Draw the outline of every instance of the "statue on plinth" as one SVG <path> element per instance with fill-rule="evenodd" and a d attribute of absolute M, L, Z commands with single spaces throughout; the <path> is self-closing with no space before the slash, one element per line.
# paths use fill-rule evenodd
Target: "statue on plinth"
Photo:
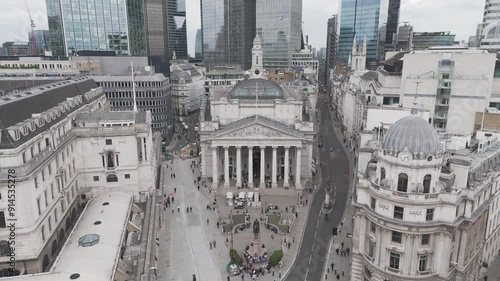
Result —
<path fill-rule="evenodd" d="M 260 225 L 258 220 L 256 218 L 253 225 L 254 239 L 258 239 L 260 231 Z"/>

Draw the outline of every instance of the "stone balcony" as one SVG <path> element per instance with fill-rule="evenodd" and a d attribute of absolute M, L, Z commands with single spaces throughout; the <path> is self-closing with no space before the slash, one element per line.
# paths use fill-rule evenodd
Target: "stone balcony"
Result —
<path fill-rule="evenodd" d="M 370 193 L 378 196 L 384 198 L 389 198 L 393 201 L 397 201 L 405 203 L 412 203 L 416 204 L 423 203 L 437 203 L 441 202 L 445 198 L 442 198 L 443 193 L 427 193 L 407 192 L 403 192 L 392 190 L 388 187 L 379 185 L 379 184 L 372 180 L 363 180 L 359 182 L 360 187 L 367 189 Z"/>

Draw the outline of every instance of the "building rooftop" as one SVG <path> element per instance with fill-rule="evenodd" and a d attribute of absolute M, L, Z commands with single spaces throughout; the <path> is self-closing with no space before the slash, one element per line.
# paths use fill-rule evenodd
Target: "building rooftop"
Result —
<path fill-rule="evenodd" d="M 108 192 L 99 195 L 88 202 L 73 231 L 72 231 L 50 271 L 47 273 L 27 275 L 12 277 L 8 280 L 45 281 L 68 281 L 73 274 L 79 274 L 78 281 L 111 281 L 115 280 L 115 273 L 120 255 L 122 243 L 124 241 L 132 203 L 132 195 L 116 192 Z M 96 234 L 99 238 L 97 244 L 86 247 L 80 246 L 79 239 L 87 234 Z"/>
<path fill-rule="evenodd" d="M 127 122 L 142 123 L 146 123 L 147 112 L 143 111 L 135 112 L 101 112 L 85 113 L 81 113 L 77 114 L 75 121 L 78 122 L 106 122 L 104 121 L 111 122 Z"/>
<path fill-rule="evenodd" d="M 262 79 L 248 79 L 239 82 L 231 91 L 231 97 L 241 99 L 256 99 L 256 94 L 258 91 L 258 99 L 282 99 L 284 96 L 284 90 L 280 86 L 280 85 L 270 80 Z"/>
<path fill-rule="evenodd" d="M 206 75 L 219 75 L 230 74 L 232 75 L 237 74 L 241 74 L 239 75 L 243 76 L 243 71 L 242 73 L 241 69 L 230 67 L 213 67 L 215 68 L 211 68 L 210 71 L 207 72 Z"/>
<path fill-rule="evenodd" d="M 383 148 L 388 151 L 393 150 L 397 152 L 407 149 L 413 154 L 416 153 L 424 153 L 423 157 L 427 157 L 429 155 L 436 155 L 441 148 L 439 137 L 435 129 L 425 120 L 413 113 L 412 115 L 402 118 L 392 125 L 384 137 Z"/>
<path fill-rule="evenodd" d="M 0 98 L 0 149 L 16 147 L 41 132 L 37 130 L 33 131 L 17 140 L 14 140 L 7 131 L 8 128 L 26 120 L 32 118 L 32 114 L 39 114 L 49 110 L 68 100 L 84 94 L 94 89 L 99 88 L 93 79 L 86 78 L 80 78 L 72 80 L 67 80 L 54 83 L 50 85 L 45 85 L 38 88 L 9 95 Z M 90 103 L 93 100 L 87 100 L 84 96 L 81 105 L 73 107 L 66 111 L 56 118 L 46 122 L 43 128 L 50 128 L 51 124 L 55 124 L 64 118 L 70 113 L 81 107 L 82 105 Z"/>
<path fill-rule="evenodd" d="M 131 75 L 109 75 L 107 76 L 93 76 L 94 80 L 97 82 L 116 82 L 131 81 Z M 135 77 L 135 81 L 138 82 L 144 81 L 147 82 L 153 82 L 157 81 L 160 82 L 169 79 L 160 73 L 156 73 L 158 74 L 146 75 L 136 75 Z"/>

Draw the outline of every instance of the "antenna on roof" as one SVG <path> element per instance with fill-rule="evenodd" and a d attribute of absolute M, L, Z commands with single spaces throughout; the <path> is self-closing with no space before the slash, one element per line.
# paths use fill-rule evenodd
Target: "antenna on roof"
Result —
<path fill-rule="evenodd" d="M 133 61 L 131 61 L 131 65 L 132 79 L 133 99 L 133 112 L 135 113 L 137 112 L 136 95 L 135 86 L 136 88 L 135 81 L 135 69 L 133 65 Z"/>
<path fill-rule="evenodd" d="M 258 98 L 259 94 L 258 83 L 256 83 L 256 97 L 255 112 L 256 121 L 258 117 L 257 111 L 258 107 Z"/>

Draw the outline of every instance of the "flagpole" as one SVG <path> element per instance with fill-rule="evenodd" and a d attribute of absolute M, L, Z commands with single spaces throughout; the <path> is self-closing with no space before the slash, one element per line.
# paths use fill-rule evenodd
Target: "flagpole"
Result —
<path fill-rule="evenodd" d="M 133 97 L 133 112 L 136 113 L 137 111 L 136 97 L 135 82 L 135 70 L 133 65 L 133 61 L 131 61 L 131 65 L 132 79 Z"/>
<path fill-rule="evenodd" d="M 256 121 L 258 117 L 256 116 L 258 116 L 257 112 L 258 106 L 258 97 L 259 93 L 258 88 L 258 83 L 256 83 L 256 100 L 255 107 L 255 111 Z"/>

